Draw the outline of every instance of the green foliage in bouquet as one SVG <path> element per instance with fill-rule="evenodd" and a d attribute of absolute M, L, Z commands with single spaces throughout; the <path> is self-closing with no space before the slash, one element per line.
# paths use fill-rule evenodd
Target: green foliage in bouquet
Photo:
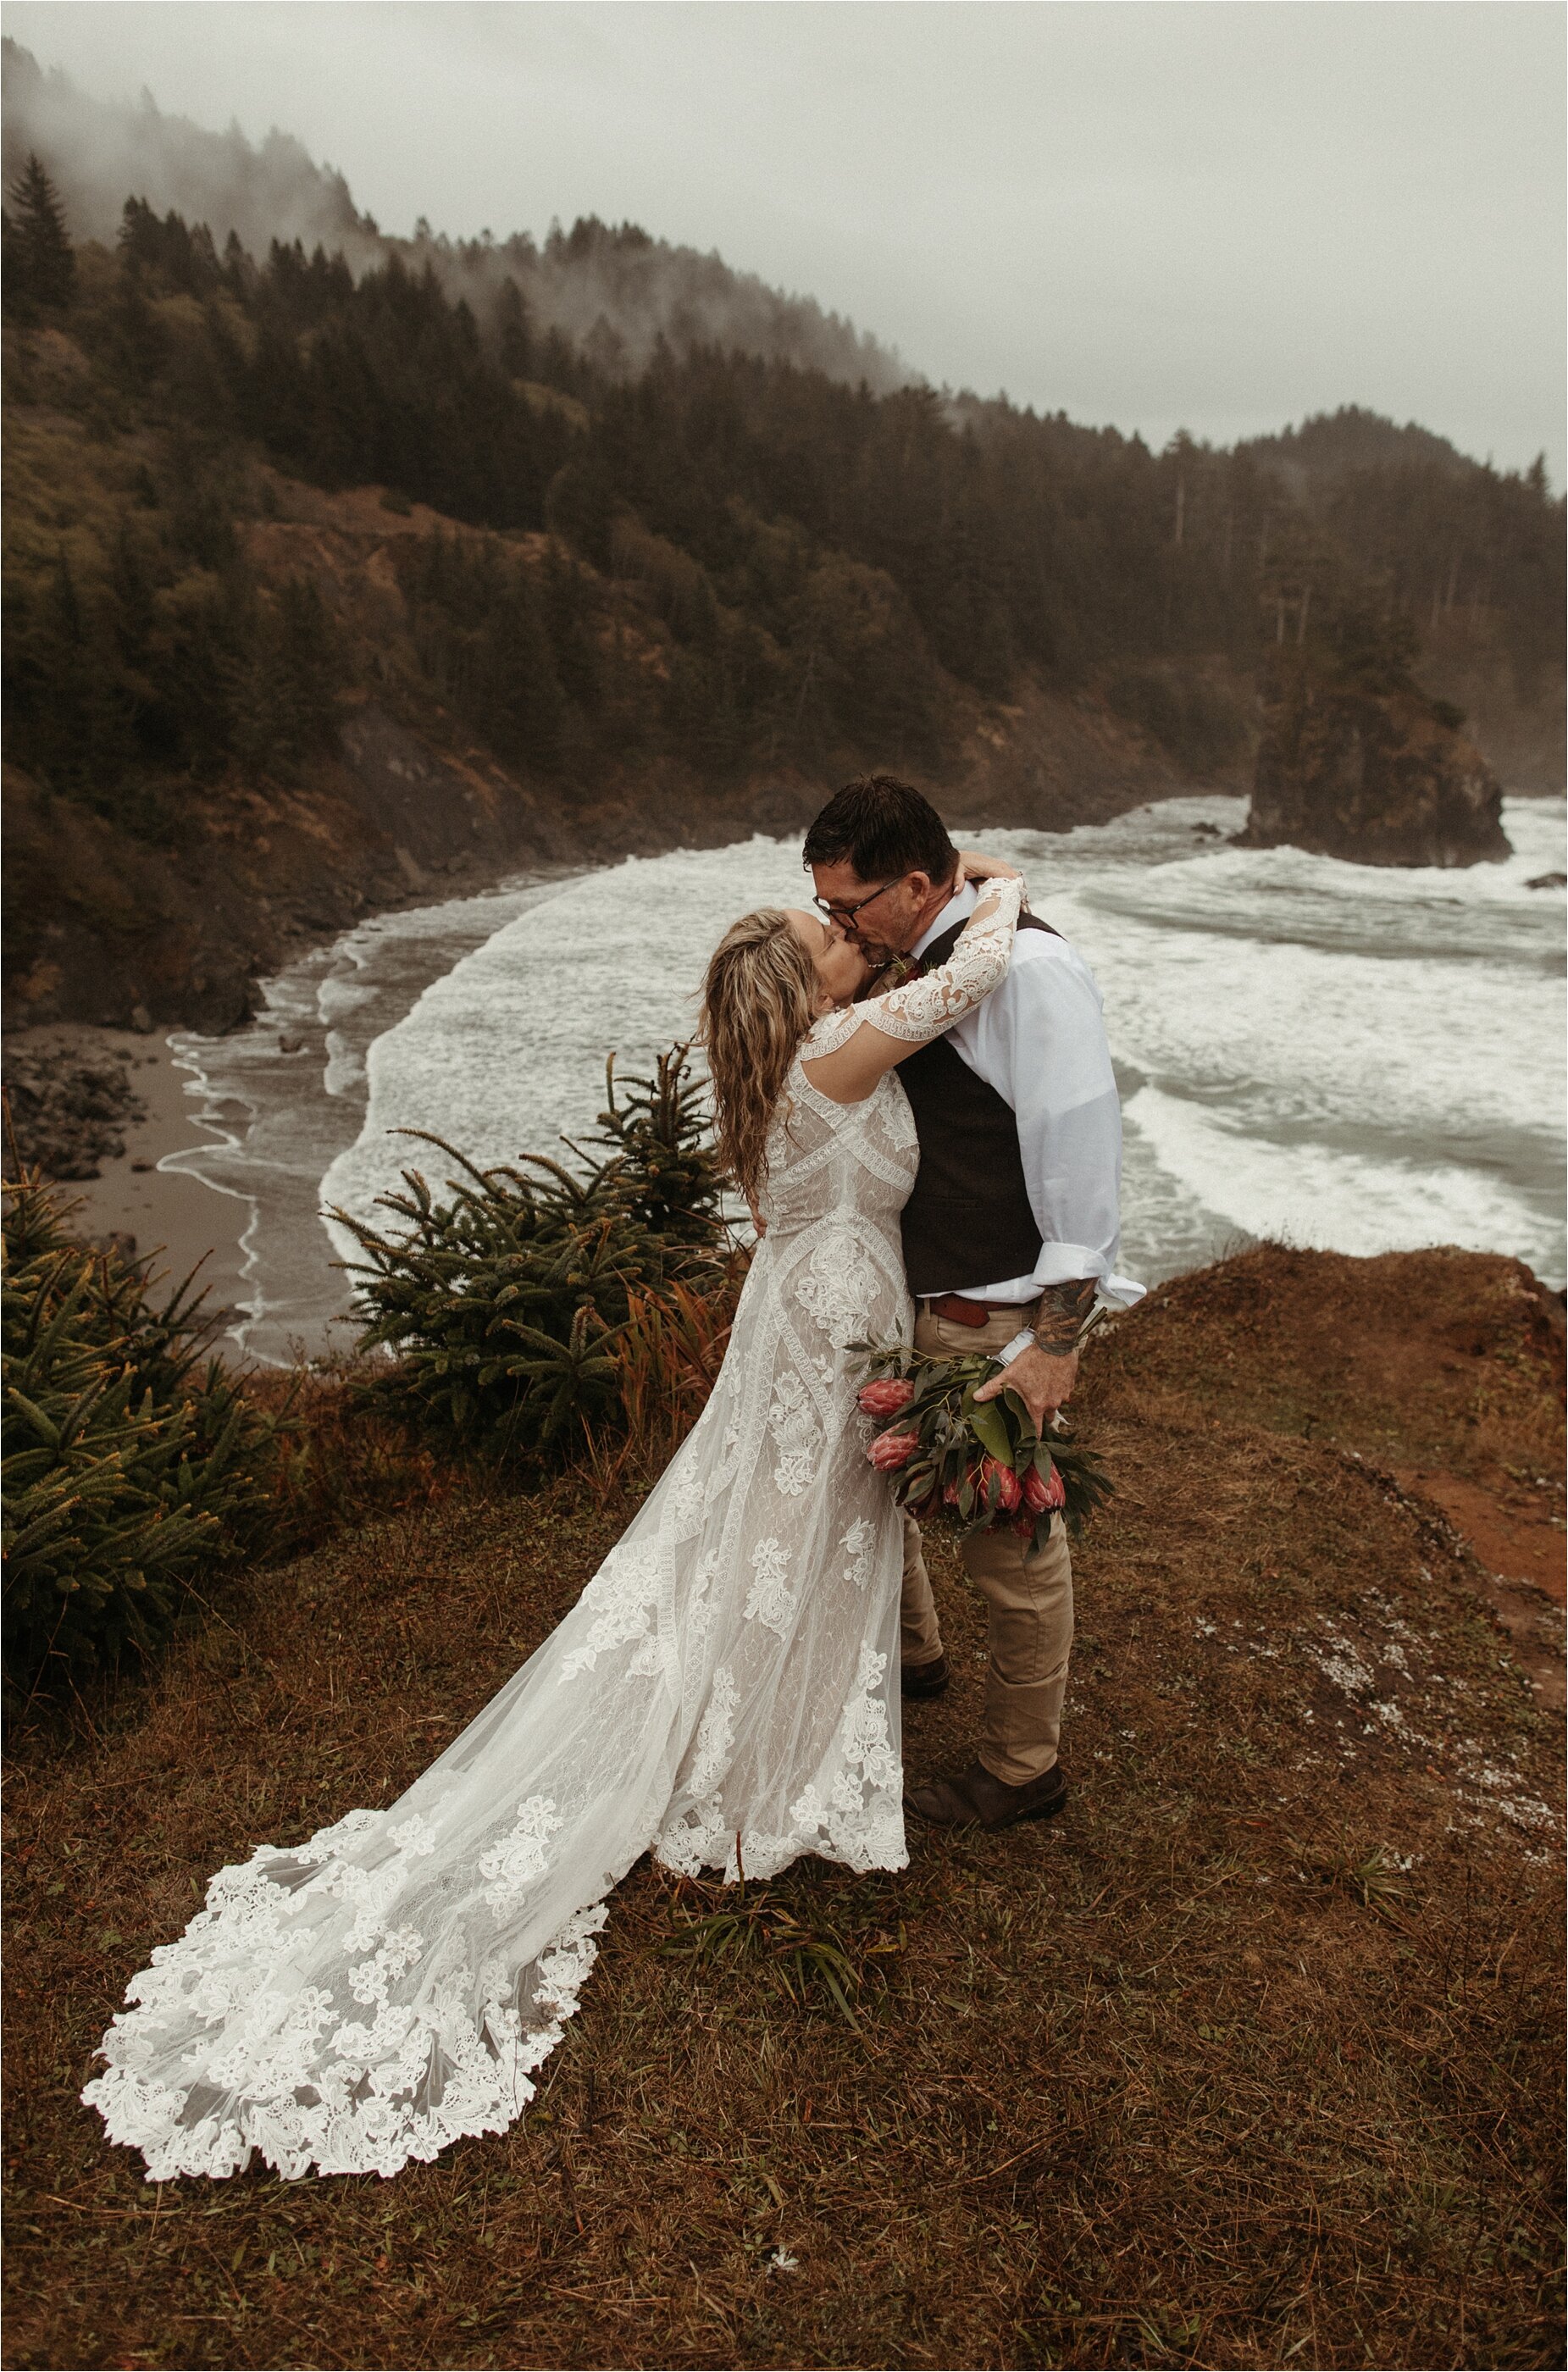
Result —
<path fill-rule="evenodd" d="M 377 1403 L 487 1457 L 513 1453 L 558 1460 L 599 1428 L 621 1423 L 621 1339 L 636 1309 L 677 1289 L 716 1294 L 727 1285 L 734 1258 L 721 1208 L 723 1180 L 703 1138 L 702 1087 L 689 1076 L 689 1048 L 679 1045 L 660 1058 L 654 1079 L 633 1078 L 618 1091 L 613 1055 L 607 1064 L 607 1106 L 575 1170 L 544 1155 L 521 1155 L 519 1166 L 480 1169 L 441 1138 L 409 1130 L 449 1157 L 461 1171 L 439 1201 L 418 1171 L 403 1172 L 405 1191 L 379 1199 L 403 1227 L 383 1231 L 336 1211 L 366 1257 L 348 1264 L 366 1319 L 360 1348 L 391 1350 L 398 1363 L 366 1388 Z"/>
<path fill-rule="evenodd" d="M 119 1663 L 127 1651 L 145 1655 L 174 1629 L 206 1569 L 249 1544 L 267 1504 L 267 1475 L 283 1414 L 264 1415 L 244 1400 L 218 1360 L 203 1357 L 211 1332 L 189 1278 L 163 1301 L 154 1301 L 148 1262 L 95 1253 L 69 1238 L 66 1223 L 74 1208 L 35 1171 L 24 1169 L 5 1185 L 3 1320 L 4 1480 L 4 1663 L 12 1687 Z"/>
<path fill-rule="evenodd" d="M 1007 1524 L 1042 1548 L 1057 1511 L 1074 1538 L 1114 1490 L 1099 1455 L 1075 1444 L 1061 1423 L 1041 1436 L 1016 1390 L 981 1403 L 975 1393 L 997 1373 L 996 1362 L 983 1353 L 932 1361 L 907 1344 L 857 1346 L 866 1365 L 858 1401 L 865 1413 L 886 1420 L 866 1453 L 872 1464 L 889 1476 L 898 1501 L 922 1518 L 947 1513 L 967 1532 Z"/>

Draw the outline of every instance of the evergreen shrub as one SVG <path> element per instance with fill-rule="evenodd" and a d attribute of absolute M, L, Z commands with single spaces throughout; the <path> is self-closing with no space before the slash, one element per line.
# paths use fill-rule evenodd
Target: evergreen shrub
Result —
<path fill-rule="evenodd" d="M 3 1318 L 0 1343 L 5 1424 L 3 1562 L 4 1668 L 12 1687 L 50 1681 L 150 1652 L 175 1629 L 207 1570 L 250 1545 L 261 1530 L 276 1438 L 287 1417 L 256 1411 L 216 1359 L 203 1356 L 210 1330 L 189 1279 L 164 1300 L 155 1298 L 147 1262 L 98 1253 L 70 1239 L 65 1225 L 74 1208 L 35 1170 L 22 1169 L 5 1185 Z"/>
<path fill-rule="evenodd" d="M 733 1290 L 738 1262 L 722 1207 L 723 1179 L 703 1138 L 703 1088 L 690 1075 L 689 1049 L 679 1045 L 659 1058 L 655 1077 L 616 1082 L 613 1055 L 606 1065 L 607 1105 L 575 1169 L 543 1155 L 521 1155 L 518 1165 L 481 1169 L 441 1138 L 410 1130 L 449 1157 L 460 1171 L 439 1200 L 418 1170 L 404 1170 L 404 1191 L 379 1198 L 397 1225 L 382 1229 L 335 1211 L 365 1257 L 348 1263 L 365 1317 L 359 1348 L 391 1351 L 397 1363 L 363 1389 L 373 1403 L 486 1457 L 511 1455 L 556 1463 L 633 1422 L 628 1388 L 644 1406 L 654 1390 L 645 1369 L 650 1338 L 672 1344 L 670 1359 L 691 1365 L 694 1303 L 721 1299 Z"/>

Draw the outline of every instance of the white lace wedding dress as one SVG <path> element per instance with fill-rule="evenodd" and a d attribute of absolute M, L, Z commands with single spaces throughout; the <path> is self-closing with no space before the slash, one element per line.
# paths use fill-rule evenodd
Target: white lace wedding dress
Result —
<path fill-rule="evenodd" d="M 948 965 L 874 1003 L 824 1017 L 803 1045 L 771 1144 L 765 1229 L 741 1295 L 727 1355 L 703 1415 L 572 1612 L 451 1745 L 389 1809 L 357 1809 L 295 1847 L 262 1846 L 211 1880 L 203 1911 L 135 1977 L 100 2049 L 108 2068 L 85 2087 L 113 2141 L 141 2149 L 150 2180 L 239 2171 L 256 2151 L 283 2175 L 396 2170 L 464 2135 L 501 2132 L 519 2114 L 593 1965 L 610 1890 L 645 1850 L 674 1870 L 766 1878 L 808 1852 L 862 1869 L 904 1867 L 897 1670 L 901 1527 L 889 1493 L 866 1461 L 849 1343 L 897 1338 L 911 1323 L 898 1226 L 918 1161 L 909 1105 L 891 1076 L 863 1104 L 841 1107 L 809 1086 L 800 1064 L 843 1043 L 864 1019 L 920 1042 L 971 1007 L 1005 972 L 1019 897 L 1012 883 L 994 884 Z"/>

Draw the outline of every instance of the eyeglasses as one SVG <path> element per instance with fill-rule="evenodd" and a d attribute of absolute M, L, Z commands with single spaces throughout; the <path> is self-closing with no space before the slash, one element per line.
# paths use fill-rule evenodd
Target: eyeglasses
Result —
<path fill-rule="evenodd" d="M 846 904 L 830 901 L 819 896 L 813 898 L 813 904 L 828 920 L 848 925 L 853 924 L 858 913 L 908 876 L 901 876 L 882 885 L 865 898 L 853 904 Z"/>

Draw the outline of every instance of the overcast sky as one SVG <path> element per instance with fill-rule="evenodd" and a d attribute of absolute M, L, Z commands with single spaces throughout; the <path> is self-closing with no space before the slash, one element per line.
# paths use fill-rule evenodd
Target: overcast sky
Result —
<path fill-rule="evenodd" d="M 706 4 L 466 0 L 8 0 L 6 29 L 102 99 L 149 88 L 160 108 L 261 137 L 275 123 L 343 172 L 384 230 L 534 231 L 587 212 L 705 250 L 854 318 L 930 378 L 1164 439 L 1179 426 L 1221 443 L 1352 401 L 1432 427 L 1478 457 L 1521 468 L 1544 448 L 1555 486 L 1564 482 L 1564 10 L 1551 0 L 706 0 Z"/>

